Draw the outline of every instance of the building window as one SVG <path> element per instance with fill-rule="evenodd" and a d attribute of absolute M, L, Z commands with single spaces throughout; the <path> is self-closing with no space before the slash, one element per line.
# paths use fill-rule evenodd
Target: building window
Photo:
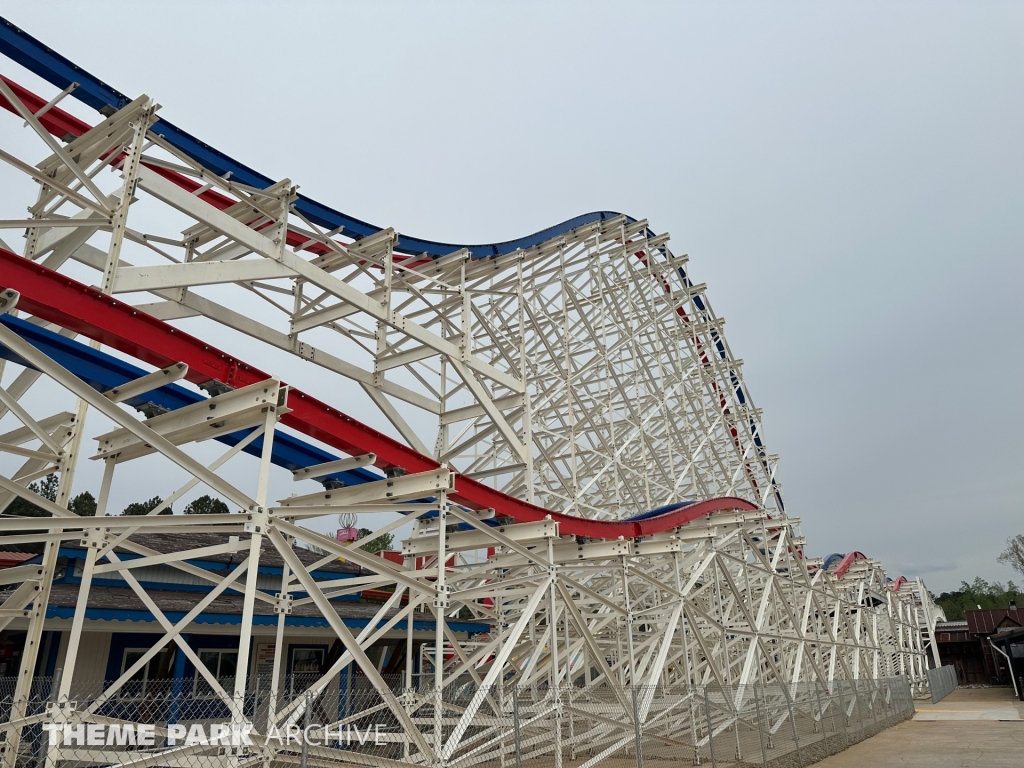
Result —
<path fill-rule="evenodd" d="M 199 650 L 199 659 L 203 664 L 229 694 L 233 692 L 238 660 L 238 650 Z M 203 675 L 197 669 L 195 674 L 194 691 L 195 696 L 209 697 L 214 696 L 214 691 Z"/>
<path fill-rule="evenodd" d="M 169 676 L 174 653 L 173 648 L 165 648 L 153 656 L 150 660 L 134 673 L 121 689 L 119 693 L 121 698 L 136 698 L 148 695 L 155 695 L 159 693 L 160 687 L 157 681 L 165 681 Z M 140 660 L 150 649 L 128 648 L 123 651 L 122 663 L 120 671 L 122 675 Z"/>
<path fill-rule="evenodd" d="M 291 649 L 292 655 L 292 670 L 293 674 L 319 674 L 324 661 L 324 648 L 310 648 L 294 647 Z"/>
<path fill-rule="evenodd" d="M 318 679 L 325 662 L 326 646 L 290 646 L 290 672 L 287 687 L 291 695 L 305 691 Z"/>

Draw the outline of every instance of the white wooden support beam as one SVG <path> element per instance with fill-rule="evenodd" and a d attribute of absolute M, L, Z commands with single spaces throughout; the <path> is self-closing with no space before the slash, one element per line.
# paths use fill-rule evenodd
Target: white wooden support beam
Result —
<path fill-rule="evenodd" d="M 188 292 L 183 296 L 180 290 L 155 290 L 155 294 L 168 300 L 157 304 L 138 305 L 140 309 L 162 319 L 174 319 L 184 317 L 203 316 L 258 340 L 297 355 L 327 369 L 338 373 L 361 383 L 373 384 L 374 374 L 325 351 L 279 331 L 244 314 L 212 301 L 193 292 Z M 435 414 L 440 412 L 438 404 L 426 396 L 407 387 L 388 381 L 379 384 L 379 390 L 421 409 Z M 107 255 L 85 242 L 74 252 L 73 258 L 96 269 L 102 270 Z M 129 266 L 123 260 L 119 264 Z"/>
<path fill-rule="evenodd" d="M 207 226 L 245 246 L 250 250 L 273 260 L 276 249 L 273 241 L 217 208 L 190 194 L 153 170 L 144 166 L 138 170 L 138 185 L 150 194 Z"/>
<path fill-rule="evenodd" d="M 454 474 L 448 468 L 438 468 L 436 470 L 380 480 L 301 496 L 295 496 L 277 501 L 281 508 L 317 506 L 323 505 L 337 508 L 343 512 L 346 505 L 361 504 L 377 501 L 390 502 L 421 498 L 454 489 Z"/>
<path fill-rule="evenodd" d="M 9 394 L 6 389 L 0 386 L 0 403 L 16 417 L 53 455 L 55 460 L 63 453 L 63 449 L 44 427 L 35 420 L 16 399 Z"/>
<path fill-rule="evenodd" d="M 4 326 L 0 325 L 0 342 L 9 348 L 36 368 L 55 380 L 101 413 L 130 431 L 143 442 L 147 442 L 180 467 L 206 483 L 209 487 L 245 509 L 256 507 L 255 502 L 236 488 L 219 477 L 197 461 L 181 451 L 160 435 L 128 416 L 115 405 L 26 342 Z"/>
<path fill-rule="evenodd" d="M 546 553 L 542 554 L 531 550 L 493 527 L 487 526 L 473 515 L 467 513 L 452 504 L 449 508 L 449 514 L 467 523 L 474 528 L 485 533 L 497 543 L 522 556 L 532 563 L 547 568 L 552 568 L 553 564 L 548 558 Z M 553 538 L 557 537 L 557 529 Z"/>
<path fill-rule="evenodd" d="M 14 311 L 20 298 L 19 292 L 12 289 L 4 289 L 0 294 L 0 314 L 6 314 Z"/>
<path fill-rule="evenodd" d="M 643 557 L 682 551 L 682 541 L 678 539 L 642 539 L 633 542 L 632 551 L 632 555 Z"/>
<path fill-rule="evenodd" d="M 396 312 L 388 311 L 356 288 L 314 266 L 287 249 L 279 249 L 273 241 L 216 208 L 196 198 L 150 169 L 139 168 L 139 185 L 151 194 L 208 226 L 244 245 L 257 254 L 280 263 L 302 278 L 332 293 L 340 299 L 372 317 L 455 359 L 461 355 L 458 346 L 440 337 Z M 467 362 L 469 367 L 511 389 L 520 390 L 523 385 L 516 378 L 487 363 L 475 359 Z"/>
<path fill-rule="evenodd" d="M 383 699 L 392 713 L 396 717 L 408 736 L 415 742 L 427 759 L 432 758 L 433 752 L 420 731 L 401 704 L 397 700 L 389 687 L 339 616 L 330 602 L 323 594 L 318 585 L 306 571 L 289 544 L 273 526 L 269 532 L 271 539 L 291 570 L 295 573 L 305 590 L 314 600 L 317 606 L 346 649 L 366 675 L 368 681 Z"/>
<path fill-rule="evenodd" d="M 422 455 L 430 455 L 430 452 L 413 429 L 390 401 L 385 393 L 376 386 L 362 382 L 362 388 L 411 447 Z M 381 380 L 382 384 L 387 383 Z"/>
<path fill-rule="evenodd" d="M 508 443 L 509 447 L 515 452 L 518 461 L 525 462 L 529 459 L 529 447 L 523 444 L 522 438 L 506 420 L 504 416 L 495 404 L 491 396 L 479 381 L 473 371 L 463 362 L 454 358 L 447 361 L 459 374 L 479 404 L 489 416 L 491 421 Z"/>
<path fill-rule="evenodd" d="M 285 406 L 286 391 L 277 379 L 269 379 L 237 390 L 233 390 L 199 402 L 145 420 L 143 424 L 175 445 L 207 439 L 261 425 L 269 408 L 280 416 L 288 412 Z M 96 437 L 98 444 L 93 460 L 113 457 L 119 463 L 153 453 L 157 449 L 130 429 L 122 428 Z"/>
<path fill-rule="evenodd" d="M 550 519 L 536 522 L 516 524 L 496 527 L 490 530 L 520 544 L 558 537 L 558 524 Z M 445 534 L 446 551 L 452 552 L 473 550 L 491 547 L 499 543 L 497 539 L 485 530 L 475 530 Z M 436 543 L 429 538 L 418 538 L 403 542 L 402 555 L 409 556 L 429 554 L 437 550 Z"/>
<path fill-rule="evenodd" d="M 0 92 L 26 122 L 47 145 L 54 154 L 77 179 L 82 186 L 92 195 L 102 208 L 105 197 L 92 180 L 72 157 L 68 155 L 65 147 L 61 146 L 53 135 L 41 125 L 35 114 L 28 110 L 18 97 L 3 80 L 0 80 Z"/>
<path fill-rule="evenodd" d="M 42 567 L 37 565 L 24 565 L 7 568 L 0 570 L 0 585 L 12 584 L 34 579 L 41 577 L 43 573 Z"/>
<path fill-rule="evenodd" d="M 278 262 L 263 258 L 237 261 L 191 262 L 182 264 L 132 267 L 122 266 L 117 269 L 112 289 L 113 294 L 162 290 L 176 288 L 271 279 L 295 278 L 295 273 Z"/>
<path fill-rule="evenodd" d="M 559 544 L 554 547 L 554 554 L 557 562 L 563 564 L 592 560 L 599 560 L 616 558 L 630 555 L 630 541 L 620 540 L 597 541 L 580 544 Z"/>
<path fill-rule="evenodd" d="M 376 454 L 369 453 L 361 455 L 301 468 L 293 471 L 293 480 L 297 482 L 302 480 L 309 479 L 320 481 L 332 474 L 350 471 L 354 469 L 369 467 L 374 465 L 376 461 Z"/>
<path fill-rule="evenodd" d="M 123 402 L 182 379 L 187 375 L 188 365 L 180 362 L 137 378 L 112 388 L 103 393 L 105 397 L 115 403 Z"/>
<path fill-rule="evenodd" d="M 249 547 L 249 540 L 237 540 L 224 544 L 163 554 L 129 559 L 123 559 L 113 563 L 102 563 L 96 566 L 94 570 L 96 574 L 141 568 L 157 565 L 165 565 L 185 560 L 199 560 L 221 554 L 227 554 L 241 551 Z"/>

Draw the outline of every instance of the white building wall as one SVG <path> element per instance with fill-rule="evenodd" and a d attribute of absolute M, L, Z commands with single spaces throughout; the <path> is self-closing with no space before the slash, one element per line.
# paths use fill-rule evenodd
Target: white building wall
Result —
<path fill-rule="evenodd" d="M 95 695 L 102 689 L 96 689 L 105 678 L 111 642 L 111 633 L 106 631 L 99 632 L 83 632 L 80 642 L 75 667 L 72 689 L 72 697 Z M 65 632 L 62 637 L 61 662 L 57 665 L 66 669 L 65 657 L 67 649 L 67 639 L 71 633 Z"/>

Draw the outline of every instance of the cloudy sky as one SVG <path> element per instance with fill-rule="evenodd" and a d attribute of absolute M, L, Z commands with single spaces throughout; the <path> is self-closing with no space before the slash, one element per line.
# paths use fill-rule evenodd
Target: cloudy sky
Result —
<path fill-rule="evenodd" d="M 763 418 L 769 449 L 779 454 L 789 513 L 802 517 L 812 554 L 858 549 L 883 560 L 891 574 L 923 575 L 935 592 L 977 575 L 1003 581 L 1015 574 L 994 561 L 1008 535 L 1024 532 L 1024 406 L 1020 398 L 1024 365 L 1024 6 L 1019 3 L 808 3 L 804 4 L 564 3 L 161 3 L 79 4 L 1 2 L 3 15 L 131 97 L 145 92 L 163 104 L 162 116 L 269 176 L 292 178 L 305 193 L 365 220 L 429 239 L 484 243 L 526 234 L 588 210 L 603 209 L 649 218 L 655 231 L 672 233 L 674 251 L 690 255 L 693 280 L 706 283 Z M 8 116 L 0 124 L 6 137 L 20 125 Z M 0 71 L 19 79 L 22 70 L 5 61 Z"/>

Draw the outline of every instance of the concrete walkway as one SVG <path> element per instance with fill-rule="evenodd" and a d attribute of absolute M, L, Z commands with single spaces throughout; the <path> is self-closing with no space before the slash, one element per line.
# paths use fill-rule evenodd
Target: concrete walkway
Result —
<path fill-rule="evenodd" d="M 915 717 L 816 764 L 820 768 L 873 768 L 877 766 L 897 766 L 909 768 L 1021 768 L 1024 762 L 1024 704 L 1015 699 L 1011 688 L 982 688 L 978 689 L 959 689 L 937 704 L 918 703 Z"/>
<path fill-rule="evenodd" d="M 984 720 L 991 721 L 1019 721 L 1024 710 L 1024 703 L 1014 698 L 1012 688 L 976 688 L 974 689 L 958 689 L 937 704 L 925 703 L 917 704 L 914 721 Z"/>

